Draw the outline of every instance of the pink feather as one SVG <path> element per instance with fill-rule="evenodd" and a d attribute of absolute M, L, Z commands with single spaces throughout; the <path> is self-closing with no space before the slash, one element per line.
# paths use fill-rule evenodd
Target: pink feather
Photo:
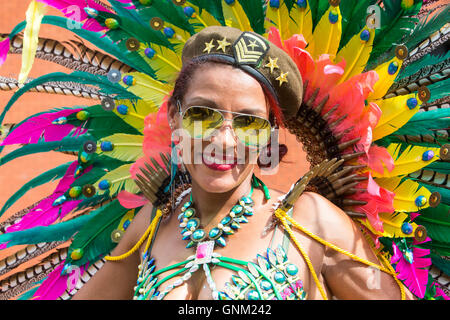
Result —
<path fill-rule="evenodd" d="M 81 266 L 80 268 L 74 268 L 70 274 L 64 275 L 60 275 L 64 267 L 64 261 L 54 269 L 48 276 L 40 286 L 33 296 L 32 300 L 56 300 L 68 289 L 70 291 L 74 289 L 77 281 L 83 272 L 84 272 L 85 266 Z"/>
<path fill-rule="evenodd" d="M 118 195 L 118 199 L 121 205 L 126 208 L 129 209 L 137 208 L 138 207 L 143 206 L 149 202 L 146 198 L 142 196 L 136 195 L 125 190 L 121 190 Z"/>
<path fill-rule="evenodd" d="M 13 129 L 0 145 L 7 145 L 23 143 L 25 144 L 32 143 L 30 144 L 38 143 L 42 136 L 46 142 L 54 141 L 58 141 L 67 136 L 73 129 L 78 127 L 71 124 L 52 124 L 53 121 L 60 117 L 65 117 L 84 109 L 82 108 L 76 109 L 69 109 L 56 112 L 45 113 L 31 118 L 17 127 Z M 79 134 L 83 133 L 88 129 L 79 129 L 75 132 Z"/>
<path fill-rule="evenodd" d="M 10 40 L 8 36 L 7 38 L 0 42 L 0 67 L 4 63 L 7 57 L 9 51 L 10 45 Z"/>
<path fill-rule="evenodd" d="M 101 31 L 107 29 L 106 27 L 102 26 L 94 19 L 89 17 L 83 9 L 87 7 L 92 8 L 96 10 L 101 11 L 112 12 L 105 7 L 93 0 L 36 0 L 43 3 L 44 3 L 57 9 L 63 13 L 66 17 L 72 20 L 79 22 L 86 20 L 83 26 L 83 29 L 95 32 Z"/>
<path fill-rule="evenodd" d="M 413 247 L 413 261 L 411 264 L 405 259 L 397 246 L 393 244 L 394 253 L 391 259 L 391 263 L 397 263 L 396 270 L 399 279 L 404 281 L 405 285 L 410 289 L 410 291 L 420 298 L 424 297 L 428 280 L 428 272 L 427 267 L 431 266 L 431 258 L 426 258 L 426 256 L 430 254 L 430 250 Z M 413 245 L 418 243 L 413 243 Z"/>
<path fill-rule="evenodd" d="M 32 228 L 38 226 L 48 226 L 58 219 L 62 219 L 76 207 L 82 200 L 68 200 L 57 206 L 52 205 L 55 200 L 62 195 L 69 189 L 71 184 L 75 181 L 74 172 L 79 163 L 75 160 L 69 167 L 63 178 L 61 179 L 53 193 L 49 197 L 44 199 L 18 222 L 10 226 L 6 230 L 6 232 L 13 232 Z M 88 172 L 93 168 L 90 166 L 84 170 L 83 174 Z"/>

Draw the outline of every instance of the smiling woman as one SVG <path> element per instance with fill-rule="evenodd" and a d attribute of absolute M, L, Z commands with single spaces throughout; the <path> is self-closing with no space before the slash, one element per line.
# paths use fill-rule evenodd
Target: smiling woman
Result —
<path fill-rule="evenodd" d="M 1 39 L 1 62 L 9 46 L 18 52 L 21 29 L 26 35 L 22 50 L 27 61 L 42 57 L 75 70 L 71 73 L 50 73 L 24 84 L 7 103 L 0 120 L 28 90 L 64 92 L 64 82 L 81 84 L 72 90 L 102 101 L 95 105 L 56 109 L 29 117 L 14 126 L 2 125 L 3 146 L 22 143 L 23 147 L 2 157 L 1 164 L 26 154 L 55 150 L 75 155 L 77 159 L 34 178 L 6 203 L 0 214 L 31 187 L 60 178 L 54 193 L 1 224 L 0 249 L 30 243 L 25 252 L 0 260 L 0 276 L 37 254 L 46 255 L 41 265 L 33 267 L 0 283 L 1 293 L 8 298 L 26 292 L 21 298 L 176 300 L 210 299 L 255 300 L 447 298 L 445 292 L 431 266 L 448 271 L 448 226 L 448 109 L 444 109 L 447 57 L 428 55 L 446 38 L 447 9 L 428 22 L 415 23 L 423 1 L 382 1 L 380 31 L 365 25 L 367 8 L 374 1 L 293 1 L 229 0 L 119 1 L 35 0 L 30 5 L 26 20 Z M 287 150 L 278 134 L 281 127 L 293 134 L 303 145 L 311 169 L 297 177 L 297 164 L 279 163 Z M 61 43 L 39 39 L 35 31 L 43 23 L 67 29 L 98 48 L 98 52 L 79 42 Z M 45 4 L 56 7 L 68 18 L 43 15 Z M 56 256 L 48 254 L 53 247 L 63 244 Z M 290 144 L 287 156 L 300 154 Z M 81 12 L 76 22 L 70 12 Z M 273 187 L 278 178 L 283 191 Z M 287 176 L 278 173 L 284 166 Z"/>

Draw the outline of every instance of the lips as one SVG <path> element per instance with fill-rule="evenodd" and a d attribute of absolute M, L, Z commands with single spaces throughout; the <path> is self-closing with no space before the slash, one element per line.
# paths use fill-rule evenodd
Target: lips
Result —
<path fill-rule="evenodd" d="M 202 160 L 204 165 L 213 170 L 224 171 L 230 170 L 234 168 L 237 164 L 237 160 L 238 159 L 233 156 L 219 155 L 210 154 L 212 155 L 202 154 Z"/>

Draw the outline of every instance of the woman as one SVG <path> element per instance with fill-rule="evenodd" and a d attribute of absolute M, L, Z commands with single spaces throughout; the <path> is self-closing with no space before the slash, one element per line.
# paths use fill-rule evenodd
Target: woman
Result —
<path fill-rule="evenodd" d="M 230 297 L 252 299 L 282 298 L 307 299 L 400 299 L 401 291 L 393 275 L 370 266 L 320 243 L 299 231 L 294 231 L 293 237 L 283 232 L 279 225 L 274 226 L 274 207 L 283 193 L 274 189 L 265 190 L 262 183 L 254 177 L 258 154 L 269 141 L 265 123 L 275 127 L 281 119 L 298 110 L 301 99 L 301 77 L 294 64 L 286 54 L 271 44 L 259 51 L 252 39 L 257 35 L 225 27 L 213 27 L 205 29 L 189 40 L 183 52 L 184 67 L 179 76 L 168 107 L 168 119 L 173 132 L 180 133 L 178 148 L 180 158 L 192 178 L 192 192 L 184 194 L 176 209 L 160 224 L 148 253 L 144 244 L 128 258 L 120 261 L 110 261 L 75 295 L 73 299 L 131 299 L 135 292 L 135 298 L 149 298 L 156 290 L 161 298 L 186 300 Z M 303 227 L 320 238 L 360 258 L 363 262 L 380 263 L 355 223 L 339 208 L 317 193 L 307 192 L 299 197 L 292 210 L 292 218 Z M 189 269 L 186 263 L 158 274 L 161 269 L 187 261 L 191 255 L 200 261 L 205 255 L 199 248 L 208 241 L 207 235 L 191 244 L 179 233 L 189 220 L 182 217 L 186 209 L 194 209 L 200 225 L 190 231 L 203 229 L 206 235 L 217 226 L 224 232 L 222 223 L 243 197 L 252 201 L 248 222 L 229 232 L 221 246 L 211 240 L 213 253 L 208 263 L 198 263 L 198 270 Z M 258 262 L 257 254 L 265 257 L 268 247 L 276 252 L 278 247 L 283 247 L 288 259 L 283 262 L 284 274 L 277 273 L 273 268 L 266 272 L 273 274 L 273 282 L 258 282 L 263 289 L 258 290 L 236 280 L 237 270 L 230 267 L 230 263 Z M 138 241 L 152 220 L 152 206 L 148 203 L 133 221 L 121 241 L 110 255 L 117 256 L 129 251 Z M 236 48 L 242 38 L 245 48 L 260 53 L 259 63 L 240 62 Z M 154 285 L 136 287 L 136 280 L 142 284 L 145 274 L 136 272 L 153 265 Z M 245 127 L 244 120 L 256 124 L 260 134 L 256 143 L 252 143 L 254 136 L 237 131 Z M 277 58 L 280 73 L 274 72 L 273 56 Z M 195 120 L 202 126 L 197 137 L 194 132 Z M 283 72 L 289 74 L 286 83 L 279 80 Z M 298 249 L 299 245 L 306 252 L 307 260 Z M 187 269 L 168 278 L 166 277 L 184 268 Z M 213 257 L 219 258 L 220 262 L 210 262 Z M 406 298 L 412 298 L 411 292 L 406 291 Z M 150 254 L 155 263 L 148 264 Z M 264 284 L 272 288 L 264 292 Z M 215 42 L 217 47 L 207 49 Z M 150 295 L 145 291 L 153 289 Z"/>

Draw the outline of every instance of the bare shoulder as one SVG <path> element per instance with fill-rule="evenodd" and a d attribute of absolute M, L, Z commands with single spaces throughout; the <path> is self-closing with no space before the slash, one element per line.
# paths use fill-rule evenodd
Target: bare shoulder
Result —
<path fill-rule="evenodd" d="M 305 228 L 310 228 L 310 231 L 327 240 L 328 241 L 338 241 L 344 236 L 348 239 L 357 231 L 357 227 L 350 217 L 341 209 L 321 195 L 313 192 L 304 192 L 299 198 L 294 206 L 293 217 L 297 222 L 304 225 Z"/>

